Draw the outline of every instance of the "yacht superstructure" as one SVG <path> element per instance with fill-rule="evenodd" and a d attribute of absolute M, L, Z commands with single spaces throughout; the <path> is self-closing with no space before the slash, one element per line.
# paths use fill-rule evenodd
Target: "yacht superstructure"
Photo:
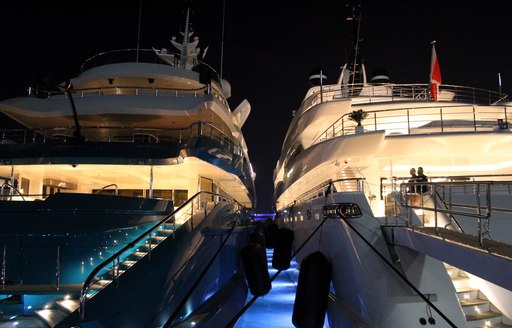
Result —
<path fill-rule="evenodd" d="M 86 60 L 78 76 L 59 85 L 59 90 L 52 91 L 30 88 L 28 96 L 5 100 L 0 103 L 0 112 L 22 125 L 22 129 L 0 129 L 0 259 L 0 327 L 47 325 L 51 327 L 89 326 L 100 327 L 171 327 L 193 315 L 213 325 L 220 325 L 245 302 L 247 290 L 240 267 L 239 250 L 245 245 L 250 229 L 247 213 L 255 204 L 254 176 L 241 128 L 250 113 L 250 105 L 246 100 L 233 111 L 229 108 L 230 86 L 226 80 L 220 79 L 214 69 L 201 61 L 204 54 L 197 46 L 199 39 L 194 36 L 191 9 L 187 8 L 181 37 L 170 40 L 178 53 L 162 49 L 136 49 L 105 52 Z M 216 306 L 224 304 L 223 310 L 211 312 L 208 304 L 214 301 Z"/>
<path fill-rule="evenodd" d="M 511 286 L 494 272 L 510 269 L 511 222 L 510 189 L 512 141 L 508 117 L 512 108 L 506 96 L 501 93 L 467 87 L 440 84 L 440 77 L 431 84 L 392 84 L 384 71 L 380 72 L 368 81 L 359 50 L 359 15 L 355 9 L 350 19 L 354 27 L 353 49 L 336 84 L 325 84 L 325 72 L 319 70 L 312 75 L 312 85 L 290 124 L 274 174 L 275 200 L 279 226 L 294 230 L 298 264 L 310 254 L 320 251 L 332 266 L 332 279 L 327 314 L 329 327 L 421 327 L 426 325 L 460 327 L 506 326 L 511 323 Z M 449 278 L 454 266 L 468 271 L 461 274 L 468 282 L 463 285 Z M 422 181 L 409 175 L 410 169 L 421 167 L 427 175 Z M 490 255 L 477 264 L 473 260 L 482 253 Z"/>

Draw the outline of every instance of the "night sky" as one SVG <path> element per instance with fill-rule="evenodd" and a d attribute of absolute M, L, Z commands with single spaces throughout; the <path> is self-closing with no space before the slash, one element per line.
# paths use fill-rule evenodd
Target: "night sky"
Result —
<path fill-rule="evenodd" d="M 347 14 L 346 1 L 317 0 L 313 1 L 271 1 L 225 0 L 225 35 L 222 43 L 222 0 L 196 0 L 194 4 L 196 34 L 200 39 L 200 48 L 209 47 L 205 61 L 221 72 L 221 45 L 225 44 L 222 76 L 231 83 L 232 93 L 229 103 L 233 111 L 244 98 L 251 103 L 252 111 L 243 128 L 253 166 L 257 176 L 258 212 L 272 211 L 273 172 L 292 113 L 300 104 L 308 87 L 308 74 L 315 67 L 322 67 L 327 74 L 329 83 L 335 83 L 348 53 L 349 25 L 344 21 Z M 362 6 L 362 51 L 368 75 L 378 68 L 386 69 L 394 83 L 428 83 L 431 41 L 435 40 L 444 84 L 461 85 L 498 91 L 498 73 L 502 73 L 502 92 L 512 94 L 512 19 L 512 1 L 367 1 L 359 2 Z M 105 1 L 20 1 L 2 5 L 0 67 L 0 100 L 25 94 L 28 86 L 34 86 L 39 76 L 49 76 L 54 83 L 60 83 L 76 75 L 83 61 L 99 52 L 137 47 L 139 0 Z M 169 41 L 179 30 L 183 0 L 163 1 L 142 0 L 140 48 L 172 48 Z"/>

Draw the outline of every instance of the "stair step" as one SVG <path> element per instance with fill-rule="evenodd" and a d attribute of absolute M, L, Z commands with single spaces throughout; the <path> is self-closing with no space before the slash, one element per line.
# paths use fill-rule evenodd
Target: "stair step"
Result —
<path fill-rule="evenodd" d="M 456 288 L 456 292 L 459 299 L 460 300 L 466 300 L 473 299 L 477 299 L 478 297 L 479 290 L 474 288 L 468 287 L 462 287 L 460 288 Z"/>
<path fill-rule="evenodd" d="M 491 311 L 484 311 L 486 312 L 482 312 L 474 314 L 467 314 L 466 317 L 467 322 L 469 327 L 482 327 L 489 326 L 501 323 L 501 315 L 502 314 Z"/>
<path fill-rule="evenodd" d="M 466 273 L 458 268 L 446 263 L 444 263 L 446 269 L 450 277 L 454 278 L 460 276 L 462 276 L 467 277 Z"/>
<path fill-rule="evenodd" d="M 135 252 L 130 255 L 136 256 L 134 257 L 140 258 L 144 257 L 147 253 L 148 252 L 135 251 L 137 252 Z"/>
<path fill-rule="evenodd" d="M 474 299 L 462 300 L 460 302 L 462 306 L 476 306 L 484 304 L 489 304 L 491 303 L 487 300 L 476 298 L 478 299 Z"/>
<path fill-rule="evenodd" d="M 100 290 L 104 288 L 106 286 L 112 282 L 112 280 L 101 279 L 101 280 L 96 281 L 95 283 L 91 285 L 91 289 Z"/>
<path fill-rule="evenodd" d="M 99 280 L 95 283 L 103 286 L 110 284 L 108 283 L 111 283 L 111 280 L 103 279 L 101 279 Z"/>
<path fill-rule="evenodd" d="M 464 277 L 459 275 L 460 276 L 452 277 L 451 278 L 451 279 L 453 283 L 456 290 L 458 290 L 462 288 L 470 288 L 470 286 L 469 286 L 471 281 L 468 277 Z"/>
<path fill-rule="evenodd" d="M 121 265 L 119 266 L 124 267 L 130 267 L 136 263 L 138 261 L 130 260 L 125 260 L 119 264 Z"/>
<path fill-rule="evenodd" d="M 150 237 L 152 240 L 156 240 L 156 241 L 160 242 L 166 239 L 168 237 L 164 236 L 155 235 Z"/>
<path fill-rule="evenodd" d="M 41 310 L 36 310 L 35 313 L 47 324 L 52 328 L 54 327 L 65 318 L 68 314 L 63 311 L 64 310 L 56 309 L 43 309 Z"/>
<path fill-rule="evenodd" d="M 148 249 L 150 248 L 150 244 L 148 243 L 145 244 L 141 246 L 139 247 L 143 249 Z M 151 249 L 155 248 L 157 245 L 155 243 L 151 243 Z"/>
<path fill-rule="evenodd" d="M 101 277 L 108 280 L 111 280 L 123 274 L 126 270 L 119 269 L 115 269 L 115 273 L 113 269 L 110 269 L 106 274 Z"/>
<path fill-rule="evenodd" d="M 462 307 L 463 311 L 465 315 L 474 314 L 478 314 L 478 313 L 490 311 L 490 302 L 486 300 L 480 299 L 473 299 L 471 300 L 461 300 L 460 303 Z"/>
<path fill-rule="evenodd" d="M 60 300 L 56 302 L 58 305 L 70 313 L 74 312 L 75 310 L 79 308 L 80 303 L 78 300 L 74 299 L 66 299 L 64 300 Z"/>

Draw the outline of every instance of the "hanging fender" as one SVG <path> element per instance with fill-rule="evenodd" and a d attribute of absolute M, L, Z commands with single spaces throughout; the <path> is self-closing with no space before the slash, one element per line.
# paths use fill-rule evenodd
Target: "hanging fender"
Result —
<path fill-rule="evenodd" d="M 265 235 L 265 240 L 266 248 L 271 249 L 273 249 L 275 244 L 275 235 L 278 229 L 278 225 L 272 222 L 265 225 L 264 231 Z"/>
<path fill-rule="evenodd" d="M 271 283 L 268 269 L 266 251 L 262 245 L 256 242 L 249 242 L 241 251 L 241 256 L 246 277 L 250 291 L 253 295 L 260 296 L 267 294 L 271 288 Z"/>
<path fill-rule="evenodd" d="M 278 270 L 287 270 L 290 266 L 292 250 L 293 246 L 294 234 L 292 230 L 285 228 L 279 228 L 276 232 L 275 236 L 274 245 L 274 250 L 272 262 L 273 267 Z"/>
<path fill-rule="evenodd" d="M 323 327 L 324 323 L 328 300 L 329 289 L 332 276 L 332 269 L 331 265 L 327 259 L 321 252 L 317 251 L 308 255 L 303 259 L 301 264 L 294 306 L 293 310 L 292 321 L 295 327 L 306 327 L 310 328 Z"/>
<path fill-rule="evenodd" d="M 264 249 L 266 246 L 265 241 L 265 237 L 264 233 L 260 232 L 254 232 L 249 235 L 249 242 L 254 242 L 260 244 Z"/>

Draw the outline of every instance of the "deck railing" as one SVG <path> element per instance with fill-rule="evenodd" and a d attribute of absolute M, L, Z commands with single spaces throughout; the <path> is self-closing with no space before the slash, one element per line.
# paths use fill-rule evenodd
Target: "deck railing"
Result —
<path fill-rule="evenodd" d="M 510 115 L 508 106 L 485 106 L 463 105 L 454 106 L 448 103 L 440 103 L 435 106 L 413 107 L 372 111 L 366 111 L 368 117 L 361 123 L 365 132 L 379 131 L 384 130 L 387 135 L 407 135 L 437 133 L 460 132 L 509 131 L 508 120 Z M 349 119 L 350 113 L 346 113 L 325 130 L 312 144 L 316 144 L 325 140 L 340 136 L 355 134 L 357 123 Z"/>
<path fill-rule="evenodd" d="M 198 88 L 185 89 L 183 88 L 174 88 L 138 86 L 124 86 L 105 86 L 89 88 L 74 89 L 72 90 L 73 98 L 81 98 L 89 96 L 118 95 L 137 95 L 160 96 L 185 97 L 198 97 L 202 95 L 208 94 L 212 91 L 206 85 Z M 66 97 L 65 92 L 54 90 L 43 90 L 30 87 L 27 91 L 28 92 L 28 96 L 40 98 L 61 97 Z"/>
<path fill-rule="evenodd" d="M 454 225 L 455 230 L 467 233 L 458 220 L 473 219 L 475 223 L 473 227 L 466 220 L 464 226 L 472 228 L 478 238 L 480 246 L 484 246 L 484 238 L 491 239 L 491 225 L 493 214 L 500 213 L 507 216 L 508 221 L 512 215 L 512 207 L 505 204 L 495 204 L 493 200 L 493 193 L 499 193 L 506 195 L 512 195 L 512 181 L 483 180 L 479 181 L 462 181 L 458 179 L 439 182 L 431 182 L 440 178 L 432 177 L 429 182 L 414 183 L 406 182 L 401 183 L 399 187 L 399 193 L 395 194 L 394 204 L 385 204 L 396 206 L 388 212 L 398 220 L 398 216 L 404 216 L 406 226 L 414 226 L 412 215 L 412 210 L 420 210 L 425 219 L 426 214 L 433 219 L 433 227 L 437 230 L 441 223 L 440 215 L 446 215 L 448 222 L 444 225 Z M 418 194 L 414 192 L 420 185 L 425 187 L 423 194 Z M 405 212 L 396 207 L 399 203 Z M 491 177 L 489 176 L 481 176 L 480 178 Z M 499 224 L 495 223 L 495 227 Z M 469 180 L 469 177 L 464 177 Z"/>
<path fill-rule="evenodd" d="M 86 138 L 86 142 L 124 142 L 131 143 L 160 143 L 183 144 L 193 137 L 206 136 L 220 143 L 228 150 L 240 156 L 243 153 L 238 141 L 233 138 L 211 123 L 205 122 L 196 122 L 191 124 L 188 128 L 165 129 L 130 127 L 132 126 L 81 126 L 81 134 Z M 34 129 L 12 129 L 0 130 L 0 144 L 30 144 L 68 142 L 74 142 L 74 137 L 75 127 L 61 127 Z"/>
<path fill-rule="evenodd" d="M 307 112 L 310 108 L 321 103 L 351 99 L 354 104 L 361 103 L 376 103 L 386 101 L 429 101 L 429 94 L 430 86 L 427 84 L 355 84 L 351 85 L 331 85 L 323 86 L 311 94 L 308 98 L 303 101 L 302 107 L 303 113 Z M 471 104 L 495 104 L 508 98 L 506 94 L 488 90 L 462 86 L 450 85 L 441 85 L 438 100 L 459 102 Z"/>
<path fill-rule="evenodd" d="M 325 197 L 329 194 L 335 192 L 362 192 L 369 198 L 371 198 L 370 189 L 367 183 L 365 178 L 353 177 L 355 178 L 345 178 L 334 180 L 328 180 L 314 187 L 306 192 L 302 194 L 292 203 L 286 205 L 285 208 L 292 207 L 294 203 L 302 203 L 307 201 L 313 199 L 320 197 Z"/>
<path fill-rule="evenodd" d="M 96 96 L 128 95 L 135 96 L 173 97 L 176 98 L 198 98 L 207 95 L 211 95 L 223 104 L 225 108 L 229 108 L 229 104 L 223 94 L 216 89 L 211 87 L 211 83 L 197 88 L 174 88 L 160 87 L 136 86 L 125 86 L 121 85 L 113 86 L 102 86 L 90 88 L 72 89 L 72 97 L 77 99 Z M 27 91 L 29 97 L 42 98 L 65 98 L 69 96 L 66 93 L 60 90 L 51 90 L 29 87 Z"/>

